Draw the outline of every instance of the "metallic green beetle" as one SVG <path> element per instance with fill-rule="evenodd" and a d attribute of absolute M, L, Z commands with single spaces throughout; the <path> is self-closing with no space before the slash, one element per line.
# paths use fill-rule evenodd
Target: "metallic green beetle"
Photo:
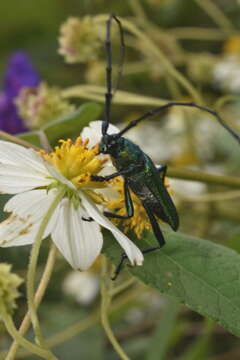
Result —
<path fill-rule="evenodd" d="M 104 212 L 105 216 L 113 218 L 128 219 L 134 215 L 134 209 L 129 189 L 131 189 L 139 198 L 149 218 L 153 232 L 158 242 L 158 246 L 153 247 L 142 250 L 142 253 L 147 253 L 153 251 L 162 247 L 165 243 L 164 237 L 157 221 L 157 218 L 169 224 L 175 232 L 179 226 L 179 219 L 177 211 L 173 202 L 164 184 L 164 180 L 167 169 L 166 165 L 157 167 L 148 156 L 138 146 L 131 141 L 121 136 L 135 126 L 141 121 L 174 106 L 184 106 L 197 108 L 213 115 L 224 128 L 240 143 L 240 136 L 233 131 L 220 117 L 216 112 L 191 102 L 171 102 L 149 111 L 137 119 L 132 121 L 122 130 L 116 134 L 107 134 L 107 132 L 110 120 L 111 102 L 113 94 L 112 89 L 112 81 L 111 77 L 112 71 L 112 56 L 110 36 L 110 31 L 112 20 L 115 20 L 119 27 L 122 49 L 121 66 L 123 62 L 125 49 L 123 31 L 120 20 L 112 13 L 107 21 L 106 32 L 106 39 L 105 43 L 107 58 L 106 76 L 107 82 L 107 91 L 105 95 L 105 118 L 102 124 L 102 138 L 100 144 L 100 153 L 109 154 L 117 171 L 109 176 L 92 176 L 93 180 L 98 181 L 106 181 L 121 175 L 124 179 L 124 190 L 126 210 L 126 215 L 124 216 L 108 212 Z M 126 258 L 126 254 L 122 254 L 113 279 L 115 279 L 119 273 Z M 119 70 L 119 79 L 121 74 Z"/>

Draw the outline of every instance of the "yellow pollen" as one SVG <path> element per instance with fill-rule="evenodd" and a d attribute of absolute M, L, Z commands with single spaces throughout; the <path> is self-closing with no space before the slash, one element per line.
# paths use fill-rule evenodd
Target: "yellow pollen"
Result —
<path fill-rule="evenodd" d="M 41 156 L 56 168 L 63 176 L 69 180 L 78 188 L 83 188 L 87 190 L 90 196 L 94 198 L 96 202 L 103 202 L 102 196 L 101 196 L 93 192 L 94 189 L 104 187 L 107 185 L 103 182 L 98 182 L 92 181 L 91 176 L 96 175 L 102 170 L 103 166 L 107 159 L 97 157 L 99 150 L 99 146 L 97 145 L 90 149 L 86 148 L 90 139 L 83 139 L 79 136 L 74 143 L 71 139 L 63 140 L 59 140 L 60 145 L 55 147 L 54 152 L 48 153 L 42 150 L 40 152 Z"/>
<path fill-rule="evenodd" d="M 143 206 L 141 202 L 137 196 L 130 190 L 132 200 L 134 209 L 134 216 L 129 219 L 123 220 L 125 219 L 110 219 L 116 224 L 121 224 L 124 228 L 124 232 L 133 231 L 139 239 L 141 237 L 144 230 L 152 231 L 151 225 L 149 219 Z M 117 191 L 119 195 L 119 199 L 106 203 L 107 208 L 116 214 L 121 215 L 127 215 L 126 210 L 124 194 L 123 181 L 122 177 L 118 177 L 111 180 L 111 184 L 116 191 Z M 166 182 L 165 185 L 167 187 L 170 185 Z"/>

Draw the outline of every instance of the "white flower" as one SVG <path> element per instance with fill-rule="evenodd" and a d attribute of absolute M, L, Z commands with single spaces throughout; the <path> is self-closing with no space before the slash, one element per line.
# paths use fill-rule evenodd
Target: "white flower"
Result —
<path fill-rule="evenodd" d="M 88 271 L 84 272 L 84 273 L 76 271 L 71 271 L 65 278 L 63 282 L 62 288 L 65 294 L 72 296 L 78 303 L 85 305 L 89 305 L 96 297 L 98 293 L 99 289 L 99 276 L 95 273 Z"/>
<path fill-rule="evenodd" d="M 60 188 L 66 189 L 64 197 L 57 206 L 48 224 L 44 234 L 44 238 L 51 234 L 52 239 L 60 251 L 73 268 L 84 270 L 90 267 L 102 250 L 103 240 L 99 225 L 111 231 L 127 255 L 132 265 L 141 265 L 143 261 L 143 255 L 136 245 L 132 242 L 102 214 L 94 200 L 99 195 L 94 192 L 93 184 L 90 179 L 91 171 L 95 174 L 100 170 L 101 160 L 96 160 L 94 150 L 84 148 L 84 157 L 81 152 L 86 144 L 79 139 L 74 145 L 71 141 L 66 141 L 52 153 L 40 155 L 30 149 L 0 140 L 0 192 L 7 194 L 16 194 L 5 204 L 4 211 L 9 212 L 10 216 L 0 224 L 0 246 L 4 247 L 25 245 L 33 243 L 42 220 L 44 216 L 50 207 Z M 90 217 L 95 221 L 84 221 Z M 83 171 L 88 171 L 88 177 Z M 80 174 L 76 173 L 79 169 Z"/>
<path fill-rule="evenodd" d="M 214 69 L 214 73 L 213 74 L 215 83 L 225 90 L 230 91 L 233 93 L 239 93 L 240 89 L 240 59 L 238 56 L 232 55 L 228 55 L 222 60 L 218 62 Z"/>

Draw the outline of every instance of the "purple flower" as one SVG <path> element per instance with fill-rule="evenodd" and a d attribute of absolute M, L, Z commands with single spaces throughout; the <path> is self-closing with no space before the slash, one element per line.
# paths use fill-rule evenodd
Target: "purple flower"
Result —
<path fill-rule="evenodd" d="M 15 98 L 17 97 L 21 89 L 26 86 L 31 87 L 36 87 L 40 82 L 40 78 L 37 72 L 30 61 L 28 55 L 25 53 L 20 51 L 13 54 L 9 60 L 9 61 L 4 78 L 3 87 L 3 91 L 0 95 L 0 129 L 13 134 L 19 133 L 27 130 L 21 118 L 18 114 L 16 106 L 14 103 Z"/>

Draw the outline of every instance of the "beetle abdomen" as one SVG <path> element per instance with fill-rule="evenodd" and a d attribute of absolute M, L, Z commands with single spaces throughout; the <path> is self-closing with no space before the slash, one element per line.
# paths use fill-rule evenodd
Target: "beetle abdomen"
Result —
<path fill-rule="evenodd" d="M 177 212 L 174 204 L 172 200 L 165 187 L 162 185 L 157 194 L 157 197 L 145 184 L 138 182 L 131 181 L 127 180 L 132 191 L 136 194 L 143 204 L 147 206 L 153 213 L 155 215 L 161 220 L 169 224 L 175 232 L 178 228 L 179 224 L 179 220 Z"/>

